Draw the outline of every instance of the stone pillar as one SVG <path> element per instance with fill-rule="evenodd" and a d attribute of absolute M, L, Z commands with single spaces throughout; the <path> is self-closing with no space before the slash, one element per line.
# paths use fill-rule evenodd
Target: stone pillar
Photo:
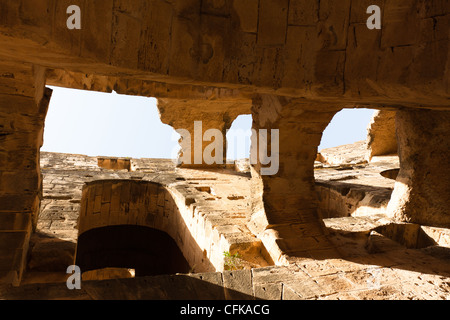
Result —
<path fill-rule="evenodd" d="M 11 283 L 16 285 L 20 283 L 26 260 L 30 235 L 36 224 L 39 211 L 42 188 L 39 160 L 39 150 L 43 143 L 43 135 L 44 121 L 52 91 L 45 88 L 45 70 L 22 65 L 2 65 L 0 67 L 0 283 Z"/>
<path fill-rule="evenodd" d="M 324 224 L 318 214 L 318 199 L 315 191 L 314 164 L 317 154 L 317 149 L 321 141 L 322 133 L 339 109 L 325 105 L 307 105 L 301 102 L 280 97 L 264 95 L 255 98 L 253 104 L 253 124 L 254 134 L 261 129 L 279 129 L 279 171 L 273 175 L 261 175 L 261 162 L 252 165 L 253 183 L 253 211 L 252 218 L 248 226 L 250 230 L 262 240 L 275 263 L 285 264 L 287 256 L 310 257 L 318 258 L 326 256 L 336 255 L 334 248 L 327 238 Z M 258 144 L 259 148 L 265 147 Z"/>
<path fill-rule="evenodd" d="M 226 133 L 231 127 L 233 121 L 241 114 L 250 114 L 251 104 L 250 100 L 213 101 L 201 100 L 158 99 L 158 107 L 162 122 L 171 126 L 176 130 L 182 129 L 189 135 L 190 143 L 182 136 L 180 140 L 180 144 L 182 148 L 179 153 L 178 163 L 180 167 L 191 168 L 222 168 L 226 166 L 226 158 L 227 148 Z M 216 138 L 204 134 L 208 132 L 221 136 L 222 140 L 217 142 L 218 147 L 215 151 L 211 152 L 216 144 Z M 210 155 L 218 157 L 214 163 L 208 162 L 207 158 L 203 157 L 204 154 Z M 216 154 L 219 151 L 222 155 Z"/>
<path fill-rule="evenodd" d="M 450 152 L 450 111 L 414 110 L 399 110 L 397 114 L 396 121 L 398 142 L 399 146 L 400 170 L 388 208 L 388 216 L 400 222 L 408 222 L 431 226 L 444 227 L 450 227 L 450 169 L 448 165 Z"/>
<path fill-rule="evenodd" d="M 367 145 L 368 150 L 366 158 L 369 162 L 374 156 L 379 156 L 397 154 L 398 145 L 397 147 L 396 128 L 395 121 L 396 115 L 396 111 L 390 110 L 378 110 L 373 116 L 368 128 Z"/>

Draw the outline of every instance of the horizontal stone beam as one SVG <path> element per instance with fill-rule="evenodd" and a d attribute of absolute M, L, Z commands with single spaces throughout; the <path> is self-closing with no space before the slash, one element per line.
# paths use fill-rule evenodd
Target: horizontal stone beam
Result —
<path fill-rule="evenodd" d="M 446 67 L 449 59 L 449 39 L 448 26 L 450 9 L 439 1 L 412 0 L 405 4 L 393 0 L 352 3 L 352 0 L 316 1 L 307 4 L 301 1 L 283 1 L 263 0 L 259 6 L 253 1 L 192 2 L 187 0 L 172 3 L 161 1 L 115 1 L 87 2 L 75 0 L 70 4 L 80 6 L 82 23 L 80 30 L 67 28 L 67 3 L 50 0 L 2 1 L 0 21 L 0 54 L 2 58 L 31 63 L 54 69 L 64 69 L 88 74 L 129 76 L 138 79 L 146 78 L 157 82 L 205 86 L 218 86 L 256 93 L 268 93 L 339 102 L 427 106 L 448 109 L 450 69 Z M 368 28 L 366 22 L 369 17 L 367 7 L 374 4 L 380 6 L 382 17 L 381 30 Z"/>

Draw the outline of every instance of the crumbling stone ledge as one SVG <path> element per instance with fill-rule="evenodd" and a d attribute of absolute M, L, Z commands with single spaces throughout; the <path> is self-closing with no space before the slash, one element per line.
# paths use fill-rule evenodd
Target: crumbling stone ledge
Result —
<path fill-rule="evenodd" d="M 20 287 L 0 286 L 0 298 L 8 300 L 175 300 L 253 300 L 257 299 L 272 300 L 337 300 L 376 299 L 402 300 L 411 299 L 450 299 L 450 268 L 445 271 L 446 265 L 435 269 L 439 274 L 429 274 L 407 269 L 400 261 L 406 257 L 400 253 L 397 262 L 397 267 L 390 265 L 383 266 L 371 265 L 339 259 L 317 260 L 306 260 L 287 267 L 271 266 L 257 269 L 193 274 L 182 274 L 135 278 L 94 281 L 83 281 L 80 290 L 68 290 L 65 283 L 24 285 Z M 425 257 L 418 255 L 420 263 Z"/>

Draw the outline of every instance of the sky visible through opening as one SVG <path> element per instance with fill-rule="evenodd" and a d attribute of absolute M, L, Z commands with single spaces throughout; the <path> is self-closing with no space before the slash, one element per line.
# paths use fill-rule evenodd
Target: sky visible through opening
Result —
<path fill-rule="evenodd" d="M 344 109 L 337 113 L 324 131 L 321 143 L 318 149 L 319 151 L 323 149 L 354 143 L 360 141 L 366 140 L 367 136 L 367 128 L 375 111 L 372 109 Z"/>
<path fill-rule="evenodd" d="M 156 99 L 143 97 L 104 93 L 63 88 L 51 87 L 53 92 L 45 124 L 43 151 L 97 156 L 175 159 L 180 148 L 178 142 L 179 136 L 173 128 L 161 122 L 156 104 Z M 363 109 L 345 109 L 336 115 L 325 131 L 319 150 L 352 143 L 366 139 L 368 124 L 375 110 Z M 234 122 L 227 136 L 228 146 L 227 159 L 235 159 L 248 158 L 250 143 L 252 120 L 251 115 L 241 115 Z M 236 136 L 242 137 L 237 140 Z"/>

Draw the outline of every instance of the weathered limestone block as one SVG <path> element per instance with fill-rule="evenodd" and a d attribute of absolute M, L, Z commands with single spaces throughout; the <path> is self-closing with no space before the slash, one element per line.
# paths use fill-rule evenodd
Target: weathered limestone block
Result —
<path fill-rule="evenodd" d="M 259 14 L 258 37 L 258 45 L 263 46 L 281 46 L 285 44 L 287 25 L 287 18 L 289 6 L 289 0 L 260 0 Z"/>
<path fill-rule="evenodd" d="M 371 1 L 330 0 L 292 1 L 283 0 L 175 1 L 119 1 L 105 0 L 100 3 L 87 3 L 83 1 L 23 0 L 19 4 L 15 1 L 3 1 L 0 8 L 1 56 L 28 63 L 38 63 L 48 68 L 59 68 L 86 74 L 123 75 L 140 80 L 151 79 L 158 83 L 189 84 L 226 87 L 265 93 L 275 89 L 298 98 L 307 96 L 321 101 L 340 101 L 413 106 L 425 105 L 438 107 L 446 104 L 448 99 L 449 60 L 448 5 L 442 1 L 409 0 L 404 2 L 375 0 Z M 382 30 L 369 30 L 366 25 L 368 15 L 366 11 L 369 5 L 379 5 L 383 14 Z M 66 25 L 67 7 L 71 4 L 81 6 L 82 30 L 69 30 Z"/>
<path fill-rule="evenodd" d="M 39 210 L 42 188 L 39 160 L 39 150 L 43 143 L 43 133 L 44 121 L 52 91 L 44 88 L 45 78 L 44 79 L 45 70 L 37 67 L 4 62 L 0 67 L 0 217 L 0 221 L 5 222 L 0 224 L 0 237 L 2 238 L 0 248 L 0 282 L 19 284 L 21 280 L 28 249 L 31 231 L 35 227 Z"/>
<path fill-rule="evenodd" d="M 41 272 L 51 272 L 58 273 L 63 275 L 69 265 L 72 265 L 74 261 L 74 256 L 76 245 L 74 242 L 67 241 L 54 237 L 56 238 L 40 234 L 35 233 L 31 235 L 29 255 L 28 253 L 27 273 L 31 270 Z"/>
<path fill-rule="evenodd" d="M 396 120 L 400 162 L 400 171 L 396 181 L 395 188 L 388 206 L 388 214 L 395 220 L 439 227 L 450 227 L 450 222 L 449 208 L 450 204 L 450 168 L 447 164 L 450 151 L 450 111 L 412 110 L 399 110 L 397 114 Z"/>
<path fill-rule="evenodd" d="M 99 157 L 98 160 L 98 166 L 102 168 L 113 170 L 124 170 L 131 171 L 131 159 L 127 158 L 119 158 L 103 157 Z"/>
<path fill-rule="evenodd" d="M 380 110 L 375 113 L 370 123 L 368 128 L 367 145 L 368 150 L 367 157 L 368 160 L 372 159 L 372 157 L 377 156 L 388 155 L 397 153 L 397 145 L 395 117 L 396 117 L 396 111 L 384 110 Z"/>
<path fill-rule="evenodd" d="M 314 163 L 317 153 L 317 148 L 320 143 L 323 131 L 338 110 L 334 107 L 327 107 L 327 112 L 317 112 L 318 108 L 281 97 L 261 95 L 254 99 L 253 116 L 253 126 L 256 131 L 263 129 L 279 130 L 279 166 L 279 171 L 272 175 L 261 175 L 261 170 L 263 166 L 260 161 L 252 166 L 254 201 L 252 205 L 253 215 L 248 228 L 262 240 L 275 263 L 283 263 L 283 255 L 310 255 L 315 251 L 333 247 L 326 238 L 322 222 L 317 211 L 318 203 L 314 180 Z M 258 144 L 258 148 L 266 148 L 267 154 L 274 153 L 273 144 L 278 142 L 267 139 L 270 141 L 267 145 Z"/>
<path fill-rule="evenodd" d="M 182 252 L 190 266 L 203 271 L 211 271 L 215 269 L 211 263 L 204 255 L 203 251 L 196 242 L 194 236 L 190 232 L 186 223 L 172 194 L 163 186 L 156 183 L 144 181 L 116 180 L 102 180 L 87 183 L 83 189 L 78 227 L 79 237 L 92 229 L 115 226 L 131 225 L 150 228 L 167 234 L 174 242 Z"/>
<path fill-rule="evenodd" d="M 223 282 L 225 289 L 225 295 L 226 299 L 230 300 L 234 300 L 245 299 L 246 296 L 252 296 L 252 274 L 251 270 L 237 270 L 235 271 L 223 271 L 222 276 L 223 274 Z"/>
<path fill-rule="evenodd" d="M 232 122 L 241 114 L 249 114 L 251 105 L 249 100 L 211 101 L 177 100 L 171 99 L 158 99 L 158 107 L 162 122 L 171 126 L 176 130 L 184 130 L 189 134 L 190 142 L 182 140 L 185 138 L 182 133 L 180 143 L 182 147 L 179 153 L 178 164 L 184 167 L 223 167 L 227 164 L 226 157 L 227 149 L 226 134 L 227 130 L 231 128 Z M 221 134 L 222 143 L 217 143 L 217 146 L 221 144 L 223 146 L 213 149 L 216 144 L 216 137 L 208 137 L 205 133 L 211 129 L 216 130 L 216 132 Z M 217 157 L 217 161 L 213 163 L 208 163 L 207 156 Z M 220 157 L 215 153 L 219 151 L 222 155 Z"/>
<path fill-rule="evenodd" d="M 318 153 L 316 161 L 326 164 L 335 166 L 353 164 L 360 164 L 367 163 L 367 160 L 365 160 L 365 155 L 367 148 L 365 141 L 359 141 L 352 144 L 344 145 L 336 147 L 324 149 L 320 150 L 320 153 Z"/>

